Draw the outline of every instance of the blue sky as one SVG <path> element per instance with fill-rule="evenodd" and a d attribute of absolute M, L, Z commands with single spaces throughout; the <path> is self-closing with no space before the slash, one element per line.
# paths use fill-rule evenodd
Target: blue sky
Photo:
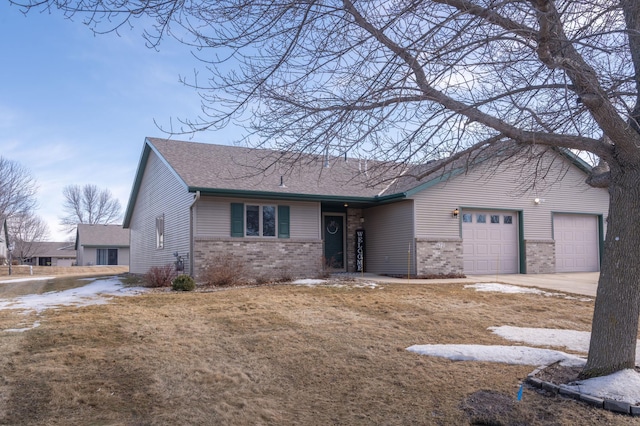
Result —
<path fill-rule="evenodd" d="M 95 35 L 76 17 L 72 22 L 58 13 L 49 14 L 32 11 L 26 16 L 6 2 L 0 2 L 0 49 L 2 56 L 0 72 L 0 154 L 27 167 L 38 183 L 39 215 L 48 222 L 52 240 L 61 241 L 69 238 L 58 225 L 63 203 L 62 189 L 65 185 L 90 183 L 109 188 L 125 210 L 145 136 L 164 136 L 154 122 L 167 126 L 178 118 L 195 118 L 200 111 L 199 94 L 177 81 L 180 75 L 191 75 L 198 65 L 187 48 L 171 41 L 163 42 L 158 51 L 145 47 L 141 26 L 120 34 Z M 230 144 L 241 135 L 237 129 L 226 129 L 221 132 L 200 133 L 193 137 L 194 141 Z"/>

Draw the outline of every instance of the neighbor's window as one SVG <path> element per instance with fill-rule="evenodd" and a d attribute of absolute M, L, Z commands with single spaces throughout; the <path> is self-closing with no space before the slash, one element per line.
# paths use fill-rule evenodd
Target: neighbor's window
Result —
<path fill-rule="evenodd" d="M 246 205 L 246 236 L 251 236 L 276 237 L 276 207 L 271 205 Z"/>
<path fill-rule="evenodd" d="M 156 217 L 156 249 L 160 249 L 164 248 L 164 214 L 160 215 L 161 216 Z"/>
<path fill-rule="evenodd" d="M 117 249 L 97 249 L 96 265 L 117 265 Z"/>

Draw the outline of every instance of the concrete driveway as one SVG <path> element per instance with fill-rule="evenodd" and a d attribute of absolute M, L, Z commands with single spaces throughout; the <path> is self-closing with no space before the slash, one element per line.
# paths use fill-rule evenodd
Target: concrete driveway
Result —
<path fill-rule="evenodd" d="M 546 274 L 521 274 L 499 275 L 472 275 L 462 279 L 439 279 L 429 280 L 392 278 L 370 274 L 344 274 L 352 277 L 365 279 L 370 281 L 411 284 L 434 284 L 457 283 L 471 284 L 476 283 L 491 283 L 489 282 L 534 287 L 542 289 L 595 297 L 599 275 L 599 272 L 591 273 L 568 273 Z"/>

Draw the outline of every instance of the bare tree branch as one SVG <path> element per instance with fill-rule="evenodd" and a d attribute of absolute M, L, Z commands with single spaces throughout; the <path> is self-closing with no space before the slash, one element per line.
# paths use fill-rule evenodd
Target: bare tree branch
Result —
<path fill-rule="evenodd" d="M 107 188 L 101 189 L 92 184 L 86 184 L 82 186 L 78 185 L 68 185 L 64 187 L 63 192 L 65 199 L 63 206 L 65 212 L 64 216 L 60 218 L 60 224 L 63 225 L 68 232 L 74 232 L 78 223 L 89 224 L 112 224 L 117 223 L 121 220 L 122 212 L 120 203 Z"/>

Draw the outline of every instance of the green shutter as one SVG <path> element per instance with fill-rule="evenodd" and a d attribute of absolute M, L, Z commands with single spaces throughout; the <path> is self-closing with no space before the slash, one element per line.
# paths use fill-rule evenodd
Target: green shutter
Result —
<path fill-rule="evenodd" d="M 231 237 L 244 237 L 244 203 L 231 203 Z"/>
<path fill-rule="evenodd" d="M 290 211 L 289 206 L 278 205 L 278 238 L 290 238 Z"/>

